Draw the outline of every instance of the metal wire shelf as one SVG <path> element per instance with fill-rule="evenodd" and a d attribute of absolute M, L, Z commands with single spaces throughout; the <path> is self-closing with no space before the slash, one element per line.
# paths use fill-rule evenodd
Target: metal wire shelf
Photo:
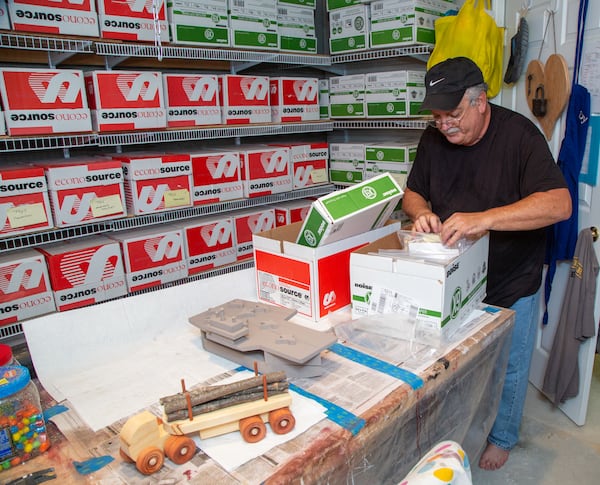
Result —
<path fill-rule="evenodd" d="M 414 119 L 407 119 L 375 120 L 376 119 L 369 120 L 365 119 L 357 120 L 334 120 L 333 125 L 334 129 L 425 129 L 431 120 L 422 118 Z"/>
<path fill-rule="evenodd" d="M 331 64 L 348 63 L 350 62 L 363 61 L 395 57 L 410 56 L 428 56 L 431 52 L 434 46 L 427 44 L 421 45 L 411 45 L 400 47 L 380 49 L 372 49 L 363 51 L 351 52 L 339 54 L 335 54 L 331 56 Z"/>
<path fill-rule="evenodd" d="M 79 53 L 93 53 L 92 46 L 94 41 L 88 40 L 41 36 L 27 35 L 9 33 L 0 33 L 0 47 L 7 48 L 12 48 L 30 50 Z"/>

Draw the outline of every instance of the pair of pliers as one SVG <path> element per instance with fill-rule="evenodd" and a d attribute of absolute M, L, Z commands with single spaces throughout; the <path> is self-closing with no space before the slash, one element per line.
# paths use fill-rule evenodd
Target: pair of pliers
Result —
<path fill-rule="evenodd" d="M 40 483 L 55 479 L 56 475 L 54 468 L 47 468 L 33 472 L 29 474 L 16 479 L 9 482 L 5 485 L 36 485 Z"/>

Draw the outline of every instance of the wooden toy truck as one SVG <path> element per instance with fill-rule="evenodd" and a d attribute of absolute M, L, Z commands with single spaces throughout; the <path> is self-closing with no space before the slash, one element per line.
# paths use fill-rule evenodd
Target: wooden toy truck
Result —
<path fill-rule="evenodd" d="M 166 412 L 162 419 L 146 410 L 129 418 L 120 432 L 120 454 L 125 461 L 135 463 L 137 470 L 146 475 L 153 474 L 163 466 L 165 454 L 174 464 L 183 464 L 190 460 L 196 452 L 196 445 L 193 439 L 187 435 L 198 432 L 200 437 L 204 439 L 238 430 L 246 442 L 253 443 L 262 440 L 266 434 L 266 421 L 270 424 L 272 431 L 278 434 L 286 434 L 295 427 L 295 419 L 290 410 L 291 396 L 288 391 L 284 372 L 278 372 L 252 378 L 230 384 L 218 386 L 208 386 L 194 391 L 186 392 L 160 399 Z M 181 416 L 182 412 L 188 416 L 183 419 L 169 419 L 169 417 Z M 195 413 L 199 409 L 214 409 L 207 412 Z M 180 409 L 182 398 L 187 409 Z M 262 386 L 255 386 L 262 381 Z"/>

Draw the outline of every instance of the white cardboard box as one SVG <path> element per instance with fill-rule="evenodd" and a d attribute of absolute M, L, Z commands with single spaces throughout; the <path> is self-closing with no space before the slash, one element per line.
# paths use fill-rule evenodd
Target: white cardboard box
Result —
<path fill-rule="evenodd" d="M 85 79 L 88 100 L 92 115 L 94 130 L 101 132 L 112 131 L 146 130 L 166 127 L 167 120 L 163 89 L 162 74 L 157 71 L 128 71 L 94 71 L 86 72 Z"/>
<path fill-rule="evenodd" d="M 129 215 L 140 215 L 188 207 L 192 205 L 191 197 L 192 185 L 192 166 L 189 154 L 149 153 L 142 152 L 117 155 L 113 157 L 122 164 L 125 193 Z"/>
<path fill-rule="evenodd" d="M 360 4 L 341 8 L 329 12 L 329 41 L 330 51 L 333 55 L 341 53 L 366 50 L 369 46 L 369 31 L 370 23 L 369 16 L 370 10 L 369 5 L 364 5 Z"/>
<path fill-rule="evenodd" d="M 387 172 L 362 183 L 321 196 L 313 204 L 298 236 L 297 243 L 311 247 L 315 247 L 325 244 L 329 244 L 383 226 L 403 195 L 403 191 Z"/>
<path fill-rule="evenodd" d="M 281 5 L 281 1 L 278 7 L 278 20 L 279 46 L 280 50 L 284 51 L 312 53 L 317 53 L 317 39 L 315 29 L 315 12 L 314 8 L 297 7 L 292 5 Z"/>
<path fill-rule="evenodd" d="M 97 0 L 99 21 L 100 21 L 100 34 L 102 38 L 132 41 L 145 41 L 154 42 L 157 36 L 161 42 L 169 42 L 169 35 L 165 4 L 164 0 L 146 1 L 133 1 Z M 156 24 L 160 27 L 160 36 L 155 29 Z"/>
<path fill-rule="evenodd" d="M 171 40 L 176 44 L 184 44 L 204 46 L 230 46 L 228 23 L 228 0 L 167 0 L 167 15 L 169 23 Z"/>
<path fill-rule="evenodd" d="M 245 0 L 241 2 L 230 1 L 229 6 L 229 25 L 231 45 L 233 47 L 257 50 L 277 50 L 279 45 L 278 36 L 277 9 L 277 4 L 276 0 Z"/>
<path fill-rule="evenodd" d="M 115 241 L 103 236 L 92 236 L 84 238 L 67 240 L 43 246 L 37 249 L 45 255 L 54 294 L 57 310 L 64 311 L 127 295 L 127 288 L 120 245 Z"/>
<path fill-rule="evenodd" d="M 167 224 L 148 228 L 121 232 L 111 233 L 110 237 L 120 242 L 123 256 L 128 288 L 130 292 L 141 290 L 187 277 L 188 273 L 185 257 L 182 228 Z"/>
<path fill-rule="evenodd" d="M 397 313 L 407 313 L 411 307 L 416 314 L 417 330 L 422 334 L 423 340 L 438 341 L 444 334 L 463 322 L 470 313 L 485 297 L 487 278 L 489 236 L 486 234 L 449 262 L 429 260 L 406 256 L 394 258 L 376 254 L 380 249 L 389 250 L 400 250 L 404 248 L 397 234 L 390 234 L 350 254 L 350 277 L 352 297 L 352 310 L 353 318 L 359 318 L 369 314 L 369 304 L 381 306 L 383 302 L 374 295 L 388 294 L 394 296 L 395 308 L 403 309 Z"/>
<path fill-rule="evenodd" d="M 240 157 L 238 149 L 216 149 L 190 153 L 192 168 L 193 187 L 192 198 L 193 205 L 211 204 L 231 200 L 244 198 L 244 186 L 241 178 Z"/>
<path fill-rule="evenodd" d="M 325 120 L 330 119 L 330 111 L 329 104 L 330 106 L 329 85 L 329 79 L 319 79 L 319 101 L 320 115 L 320 119 Z"/>
<path fill-rule="evenodd" d="M 345 76 L 336 76 L 329 78 L 329 111 L 331 119 L 340 118 L 365 118 L 365 96 L 366 92 L 365 79 L 365 74 L 354 74 Z"/>
<path fill-rule="evenodd" d="M 9 166 L 0 166 L 0 236 L 10 236 L 48 229 L 53 227 L 53 223 L 44 170 L 40 167 L 20 166 Z"/>
<path fill-rule="evenodd" d="M 96 157 L 83 157 L 53 161 L 39 162 L 45 171 L 54 221 L 57 227 L 64 227 L 124 217 L 127 213 L 123 181 L 123 173 L 119 162 L 110 158 Z"/>
<path fill-rule="evenodd" d="M 365 102 L 367 118 L 390 118 L 420 116 L 419 110 L 425 95 L 424 76 L 425 70 L 402 70 L 384 72 L 370 73 L 365 76 Z"/>
<path fill-rule="evenodd" d="M 79 70 L 63 69 L 6 68 L 0 68 L 0 94 L 3 106 L 8 134 L 12 136 L 29 135 L 42 135 L 72 132 L 88 132 L 92 130 L 92 120 L 85 92 L 83 72 Z"/>
<path fill-rule="evenodd" d="M 290 151 L 290 157 L 291 169 L 293 173 L 293 189 L 295 190 L 328 183 L 329 179 L 328 174 L 329 146 L 327 142 L 304 143 L 279 144 L 272 144 L 275 146 L 282 146 L 287 147 Z"/>
<path fill-rule="evenodd" d="M 270 101 L 272 117 L 271 121 L 276 123 L 283 122 L 292 122 L 315 121 L 320 119 L 318 92 L 318 78 L 290 77 L 270 77 Z"/>
<path fill-rule="evenodd" d="M 334 142 L 330 144 L 329 176 L 330 182 L 340 185 L 353 185 L 361 182 L 365 180 L 365 143 L 342 143 Z"/>
<path fill-rule="evenodd" d="M 365 144 L 365 178 L 368 179 L 378 175 L 386 171 L 392 175 L 403 190 L 406 188 L 406 181 L 413 164 L 418 144 L 418 139 L 413 142 L 378 142 Z"/>
<path fill-rule="evenodd" d="M 8 9 L 7 4 L 5 0 L 0 0 L 0 29 L 3 29 L 8 30 L 11 28 Z"/>
<path fill-rule="evenodd" d="M 94 0 L 38 0 L 34 1 L 8 0 L 9 11 L 14 30 L 21 31 L 36 32 L 44 34 L 50 34 L 86 36 L 99 37 L 98 17 L 96 11 L 96 4 Z M 4 2 L 0 2 L 0 9 Z M 2 27 L 0 22 L 0 29 L 9 27 Z"/>
<path fill-rule="evenodd" d="M 191 220 L 183 225 L 186 261 L 190 275 L 236 262 L 237 254 L 233 217 L 222 217 L 208 216 Z"/>
<path fill-rule="evenodd" d="M 399 224 L 392 224 L 329 244 L 315 248 L 311 248 L 295 243 L 302 225 L 301 221 L 257 234 L 253 237 L 258 299 L 267 302 L 297 310 L 299 314 L 317 322 L 330 313 L 350 305 L 349 264 L 350 253 L 354 250 L 399 229 Z"/>
<path fill-rule="evenodd" d="M 30 318 L 55 311 L 55 306 L 46 264 L 44 256 L 34 249 L 26 249 L 0 255 L 0 325 L 7 325 Z"/>
<path fill-rule="evenodd" d="M 294 183 L 291 169 L 289 148 L 281 146 L 257 145 L 240 146 L 240 160 L 244 197 L 251 198 L 291 191 Z"/>
<path fill-rule="evenodd" d="M 218 79 L 217 75 L 199 74 L 183 74 L 166 73 L 162 75 L 164 86 L 165 103 L 167 108 L 167 127 L 189 127 L 221 124 L 221 109 L 219 99 L 219 90 Z"/>
<path fill-rule="evenodd" d="M 370 44 L 372 48 L 390 47 L 418 43 L 435 44 L 435 34 L 434 27 L 435 21 L 451 9 L 457 9 L 452 0 L 376 0 L 371 3 L 370 34 Z"/>
<path fill-rule="evenodd" d="M 271 122 L 271 112 L 269 90 L 269 78 L 265 76 L 223 75 L 219 76 L 220 96 L 220 100 L 222 108 L 222 122 L 227 125 L 234 124 L 267 123 Z"/>
<path fill-rule="evenodd" d="M 302 222 L 306 217 L 313 201 L 313 199 L 298 199 L 300 200 L 285 201 L 272 205 L 275 211 L 276 227 L 287 225 L 297 222 Z"/>

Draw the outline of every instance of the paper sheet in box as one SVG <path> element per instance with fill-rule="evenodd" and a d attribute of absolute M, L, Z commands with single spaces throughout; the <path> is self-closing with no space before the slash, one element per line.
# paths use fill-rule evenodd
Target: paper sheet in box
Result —
<path fill-rule="evenodd" d="M 383 226 L 401 198 L 404 193 L 390 174 L 385 173 L 361 183 L 320 197 L 312 204 L 311 209 L 298 236 L 297 242 L 302 245 L 314 247 L 330 243 Z"/>
<path fill-rule="evenodd" d="M 439 260 L 424 258 L 422 253 L 418 256 L 410 256 L 408 252 L 401 256 L 394 257 L 379 252 L 383 250 L 406 250 L 406 243 L 401 243 L 397 234 L 390 234 L 350 254 L 350 279 L 352 298 L 352 317 L 357 318 L 371 314 L 375 306 L 384 304 L 373 295 L 387 294 L 396 299 L 396 308 L 415 307 L 417 321 L 420 331 L 429 336 L 433 340 L 440 339 L 443 335 L 462 323 L 471 312 L 485 297 L 487 277 L 489 237 L 487 234 L 474 242 L 457 256 Z M 400 235 L 406 239 L 412 237 L 410 233 L 401 231 Z"/>
<path fill-rule="evenodd" d="M 267 302 L 297 310 L 299 314 L 314 321 L 318 321 L 333 312 L 350 305 L 349 268 L 349 258 L 352 251 L 372 241 L 398 230 L 400 224 L 392 224 L 329 244 L 315 248 L 311 248 L 294 243 L 302 226 L 299 222 L 254 235 L 253 239 L 258 299 Z"/>

